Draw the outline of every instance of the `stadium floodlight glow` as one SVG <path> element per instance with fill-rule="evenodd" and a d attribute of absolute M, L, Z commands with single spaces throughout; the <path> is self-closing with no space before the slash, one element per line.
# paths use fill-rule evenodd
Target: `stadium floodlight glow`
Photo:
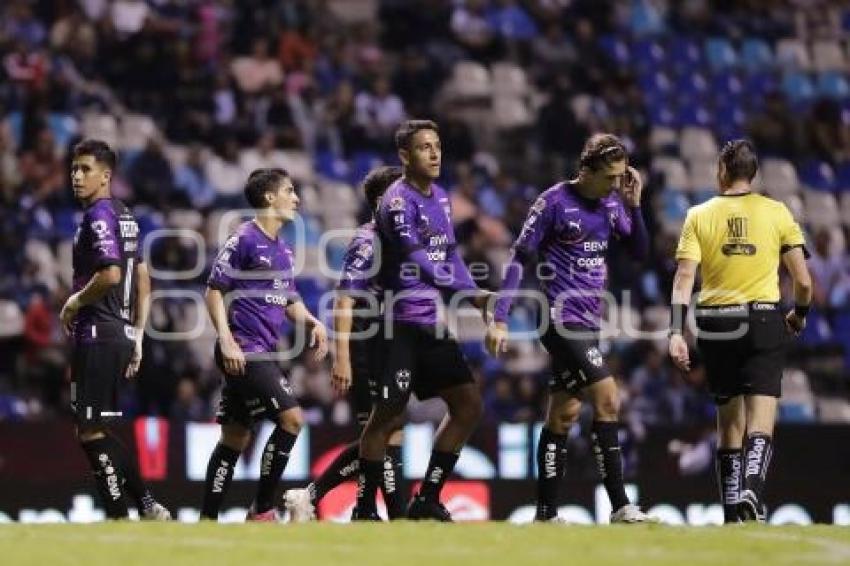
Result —
<path fill-rule="evenodd" d="M 206 265 L 206 243 L 202 235 L 197 231 L 184 228 L 160 228 L 153 231 L 145 238 L 143 248 L 143 260 L 148 265 L 151 278 L 166 281 L 194 280 L 202 274 Z M 195 264 L 191 269 L 177 270 L 156 268 L 151 260 L 151 251 L 154 244 L 157 240 L 173 237 L 192 240 L 197 248 L 197 254 Z"/>
<path fill-rule="evenodd" d="M 151 311 L 157 300 L 178 299 L 189 299 L 195 304 L 197 315 L 194 326 L 188 330 L 169 332 L 160 331 L 152 326 L 152 316 L 148 318 L 145 333 L 153 339 L 167 342 L 190 341 L 200 338 L 206 330 L 207 321 L 205 300 L 198 290 L 184 289 L 152 290 L 150 297 Z"/>

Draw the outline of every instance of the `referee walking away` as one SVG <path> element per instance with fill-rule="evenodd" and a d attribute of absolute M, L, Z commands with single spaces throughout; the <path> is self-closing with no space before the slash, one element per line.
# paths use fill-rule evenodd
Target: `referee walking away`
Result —
<path fill-rule="evenodd" d="M 669 345 L 670 356 L 680 369 L 687 372 L 690 368 L 688 348 L 683 332 L 698 264 L 702 282 L 696 308 L 697 344 L 704 361 L 710 389 L 718 408 L 718 444 L 716 467 L 725 523 L 765 520 L 765 511 L 762 495 L 773 450 L 772 437 L 788 335 L 798 335 L 803 328 L 812 297 L 812 283 L 805 260 L 808 256 L 802 232 L 783 203 L 752 192 L 751 184 L 758 167 L 754 147 L 746 140 L 736 140 L 726 144 L 720 153 L 718 173 L 719 195 L 688 211 L 676 253 L 678 264 L 672 291 L 672 320 Z M 780 257 L 793 280 L 795 307 L 783 318 L 779 308 L 780 296 L 778 270 Z"/>

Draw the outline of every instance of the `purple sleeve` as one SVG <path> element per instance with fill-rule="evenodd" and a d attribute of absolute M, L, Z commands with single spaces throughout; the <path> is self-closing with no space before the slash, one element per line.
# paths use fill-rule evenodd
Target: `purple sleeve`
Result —
<path fill-rule="evenodd" d="M 369 242 L 361 238 L 354 238 L 347 249 L 343 260 L 342 273 L 337 289 L 343 291 L 364 291 L 368 288 L 370 281 L 368 274 L 371 272 L 374 261 L 374 246 Z"/>
<path fill-rule="evenodd" d="M 120 264 L 121 256 L 119 246 L 116 218 L 106 210 L 98 208 L 87 214 L 84 220 L 84 224 L 91 234 L 92 252 L 95 259 L 94 263 L 98 270 L 108 266 Z"/>
<path fill-rule="evenodd" d="M 209 288 L 218 290 L 225 293 L 233 289 L 234 285 L 234 272 L 239 269 L 240 254 L 239 253 L 239 236 L 233 235 L 227 241 L 218 254 L 211 270 L 207 283 Z"/>
<path fill-rule="evenodd" d="M 521 283 L 525 265 L 531 258 L 542 242 L 552 225 L 554 216 L 554 206 L 547 202 L 544 197 L 539 197 L 531 207 L 522 230 L 511 250 L 511 258 L 504 277 L 494 313 L 494 319 L 498 322 L 506 322 L 515 293 Z"/>
<path fill-rule="evenodd" d="M 434 263 L 430 261 L 424 248 L 413 249 L 408 254 L 408 260 L 416 265 L 420 273 L 427 282 L 442 290 L 455 292 L 478 289 L 469 272 L 467 267 L 454 247 L 450 252 L 450 262 L 444 262 Z"/>
<path fill-rule="evenodd" d="M 388 227 L 386 235 L 393 243 L 399 246 L 408 253 L 414 250 L 425 247 L 419 238 L 416 226 L 417 211 L 414 204 L 400 196 L 383 199 L 378 213 L 384 220 L 383 225 Z"/>
<path fill-rule="evenodd" d="M 626 246 L 633 258 L 639 261 L 646 261 L 649 254 L 649 236 L 640 207 L 626 207 L 629 213 L 621 216 L 622 220 L 617 223 L 616 231 L 619 236 L 626 238 Z"/>

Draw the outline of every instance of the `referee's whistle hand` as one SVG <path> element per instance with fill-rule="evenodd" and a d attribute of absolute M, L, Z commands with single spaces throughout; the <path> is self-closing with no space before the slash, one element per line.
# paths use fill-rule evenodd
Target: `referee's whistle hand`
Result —
<path fill-rule="evenodd" d="M 690 371 L 690 363 L 688 347 L 687 343 L 681 334 L 674 334 L 670 337 L 669 348 L 669 354 L 675 365 L 681 370 L 685 372 Z"/>

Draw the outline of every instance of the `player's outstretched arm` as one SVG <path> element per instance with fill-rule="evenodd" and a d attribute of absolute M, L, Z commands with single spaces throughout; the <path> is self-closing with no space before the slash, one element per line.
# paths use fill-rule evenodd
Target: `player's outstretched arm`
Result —
<path fill-rule="evenodd" d="M 323 359 L 327 355 L 328 349 L 327 331 L 324 325 L 316 318 L 311 314 L 302 301 L 291 302 L 286 308 L 286 313 L 288 318 L 295 324 L 303 325 L 310 330 L 310 338 L 309 347 L 314 348 L 313 355 L 314 360 L 319 361 Z"/>
<path fill-rule="evenodd" d="M 135 273 L 137 284 L 137 289 L 134 326 L 135 330 L 135 341 L 134 350 L 126 372 L 125 377 L 129 379 L 134 377 L 138 372 L 142 358 L 144 333 L 149 315 L 150 307 L 151 281 L 148 269 L 146 263 L 138 263 L 135 268 Z"/>
<path fill-rule="evenodd" d="M 350 335 L 352 326 L 354 299 L 348 295 L 338 292 L 334 304 L 333 330 L 334 352 L 334 364 L 332 370 L 332 384 L 335 391 L 339 394 L 344 394 L 350 388 L 352 381 L 352 371 L 350 357 Z"/>
<path fill-rule="evenodd" d="M 805 328 L 806 317 L 812 301 L 813 293 L 813 286 L 811 276 L 806 263 L 803 247 L 793 247 L 782 255 L 783 263 L 791 276 L 793 281 L 795 307 L 787 315 L 785 320 L 788 330 L 796 336 Z"/>
<path fill-rule="evenodd" d="M 111 288 L 120 283 L 121 277 L 121 269 L 116 265 L 110 265 L 97 271 L 83 288 L 69 297 L 63 306 L 60 313 L 60 320 L 67 334 L 71 333 L 71 324 L 79 309 L 100 300 Z"/>
<path fill-rule="evenodd" d="M 205 296 L 207 309 L 214 327 L 217 333 L 225 370 L 230 375 L 244 375 L 246 360 L 241 348 L 233 337 L 227 322 L 227 314 L 223 296 L 220 290 L 208 287 Z"/>
<path fill-rule="evenodd" d="M 698 263 L 692 260 L 680 259 L 674 279 L 671 302 L 671 311 L 672 315 L 669 344 L 669 353 L 675 365 L 685 372 L 690 371 L 690 363 L 688 346 L 684 336 L 684 329 L 686 321 L 688 307 L 693 289 Z"/>

